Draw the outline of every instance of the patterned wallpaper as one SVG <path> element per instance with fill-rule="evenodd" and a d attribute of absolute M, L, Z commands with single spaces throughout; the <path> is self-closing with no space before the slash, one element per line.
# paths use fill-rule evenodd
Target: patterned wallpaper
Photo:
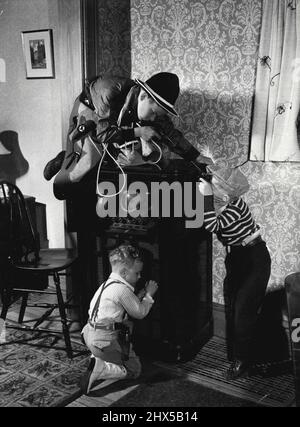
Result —
<path fill-rule="evenodd" d="M 154 73 L 161 71 L 173 71 L 179 75 L 181 88 L 181 94 L 177 104 L 180 116 L 176 123 L 194 145 L 203 148 L 221 162 L 231 165 L 243 164 L 248 156 L 256 62 L 261 20 L 261 0 L 131 0 L 131 56 L 132 76 L 146 79 Z M 286 275 L 300 269 L 300 164 L 247 162 L 242 168 L 248 177 L 252 188 L 245 198 L 248 202 L 258 222 L 261 226 L 272 256 L 272 271 L 269 285 L 270 289 L 282 286 Z M 221 244 L 215 239 L 214 243 L 213 286 L 214 301 L 223 304 L 224 250 Z M 117 69 L 121 69 L 128 61 L 127 52 L 118 53 Z M 109 28 L 102 36 L 111 41 L 111 46 L 116 46 L 113 41 L 120 38 Z M 120 19 L 120 13 L 115 7 L 117 2 L 109 0 L 108 5 L 116 12 L 115 23 Z M 114 62 L 112 49 L 106 61 L 108 71 Z M 127 32 L 121 25 L 123 35 Z"/>
<path fill-rule="evenodd" d="M 97 64 L 98 74 L 106 73 L 111 75 L 120 76 L 131 76 L 131 35 L 130 30 L 131 26 L 130 17 L 130 0 L 97 0 L 98 16 L 98 39 Z"/>

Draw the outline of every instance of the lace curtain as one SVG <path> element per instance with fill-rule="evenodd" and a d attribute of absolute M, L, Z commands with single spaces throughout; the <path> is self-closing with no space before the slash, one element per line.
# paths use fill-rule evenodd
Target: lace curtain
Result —
<path fill-rule="evenodd" d="M 263 9 L 261 35 L 257 71 L 250 153 L 250 160 L 265 161 L 280 161 L 285 162 L 300 161 L 300 47 L 300 0 L 263 0 Z"/>

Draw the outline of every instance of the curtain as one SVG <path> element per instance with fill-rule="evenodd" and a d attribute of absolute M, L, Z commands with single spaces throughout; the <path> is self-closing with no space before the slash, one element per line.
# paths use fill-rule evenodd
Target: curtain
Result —
<path fill-rule="evenodd" d="M 280 161 L 285 162 L 300 161 L 300 130 L 300 36 L 300 0 L 263 0 L 262 24 L 258 60 L 254 104 L 250 151 L 250 160 L 265 161 Z"/>

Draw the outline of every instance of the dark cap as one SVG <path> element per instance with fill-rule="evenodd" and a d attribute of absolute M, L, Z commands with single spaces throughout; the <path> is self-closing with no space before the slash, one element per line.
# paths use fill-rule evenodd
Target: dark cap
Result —
<path fill-rule="evenodd" d="M 166 72 L 161 72 L 154 75 L 145 82 L 138 79 L 136 79 L 137 84 L 143 88 L 151 97 L 155 102 L 169 113 L 178 116 L 178 114 L 175 109 L 174 105 L 178 97 L 180 89 L 179 86 L 179 79 L 177 75 L 172 73 Z"/>

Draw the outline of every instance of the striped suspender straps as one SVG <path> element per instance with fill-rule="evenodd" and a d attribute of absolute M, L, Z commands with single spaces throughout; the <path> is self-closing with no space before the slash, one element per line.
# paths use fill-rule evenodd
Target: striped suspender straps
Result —
<path fill-rule="evenodd" d="M 107 284 L 108 279 L 102 286 L 102 287 L 101 291 L 99 295 L 92 311 L 92 314 L 90 320 L 91 322 L 95 322 L 99 307 L 100 303 L 100 300 L 104 290 L 109 286 L 112 284 L 117 283 L 123 283 L 120 281 L 113 281 Z"/>

